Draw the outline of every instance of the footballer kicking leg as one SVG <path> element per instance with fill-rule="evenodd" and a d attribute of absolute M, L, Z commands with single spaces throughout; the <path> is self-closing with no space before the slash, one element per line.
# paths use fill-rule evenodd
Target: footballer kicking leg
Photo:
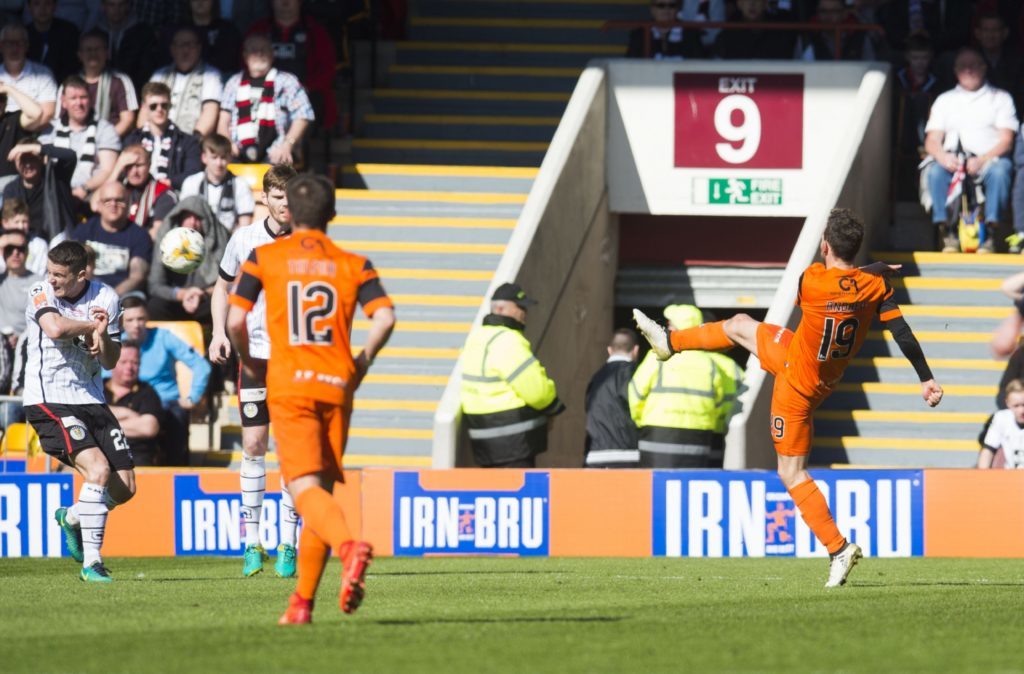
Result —
<path fill-rule="evenodd" d="M 266 360 L 254 360 L 256 377 L 250 379 L 244 373 L 240 373 L 239 384 L 239 406 L 242 423 L 243 454 L 240 475 L 245 547 L 243 566 L 243 576 L 250 577 L 262 572 L 264 563 L 268 556 L 260 542 L 260 524 L 266 488 L 266 457 L 269 441 L 269 414 L 266 401 Z M 280 542 L 274 567 L 276 576 L 287 578 L 294 577 L 296 572 L 296 542 L 295 535 L 298 519 L 291 496 L 282 481 L 279 520 Z"/>
<path fill-rule="evenodd" d="M 758 341 L 758 330 L 762 323 L 745 314 L 738 314 L 726 320 L 707 323 L 691 328 L 670 331 L 647 316 L 638 309 L 633 309 L 634 319 L 640 331 L 650 344 L 659 360 L 666 360 L 675 353 L 685 350 L 701 350 L 716 351 L 728 349 L 738 345 L 757 355 Z"/>
<path fill-rule="evenodd" d="M 341 507 L 333 495 L 334 484 L 341 479 L 342 457 L 352 405 L 340 406 L 306 399 L 287 397 L 271 402 L 272 416 L 282 422 L 274 422 L 282 469 L 304 525 L 300 538 L 297 585 L 286 610 L 279 620 L 281 625 L 310 623 L 316 593 L 330 552 L 334 550 L 342 562 L 342 579 L 338 605 L 346 613 L 352 613 L 360 606 L 365 593 L 365 575 L 373 556 L 370 543 L 354 540 Z"/>

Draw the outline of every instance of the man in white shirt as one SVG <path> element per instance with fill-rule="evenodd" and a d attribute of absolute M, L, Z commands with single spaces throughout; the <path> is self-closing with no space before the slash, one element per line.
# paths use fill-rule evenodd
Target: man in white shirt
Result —
<path fill-rule="evenodd" d="M 72 195 L 83 201 L 109 178 L 121 148 L 121 141 L 113 125 L 106 120 L 96 118 L 90 105 L 87 83 L 77 75 L 72 75 L 63 82 L 61 101 L 61 112 L 40 139 L 42 143 L 71 149 L 76 153 L 77 161 L 71 180 Z"/>
<path fill-rule="evenodd" d="M 28 46 L 28 35 L 25 27 L 16 23 L 7 23 L 0 31 L 0 53 L 2 57 L 0 68 L 0 81 L 10 84 L 36 101 L 42 109 L 42 115 L 29 126 L 27 130 L 37 130 L 46 126 L 54 116 L 56 105 L 56 84 L 49 69 L 26 58 Z M 8 96 L 5 112 L 19 111 L 20 107 L 16 97 Z"/>
<path fill-rule="evenodd" d="M 195 28 L 184 25 L 175 31 L 170 46 L 173 63 L 154 72 L 150 80 L 165 83 L 171 91 L 170 120 L 185 133 L 203 137 L 215 131 L 218 123 L 222 90 L 221 72 L 201 61 L 202 42 Z M 148 120 L 147 109 L 143 108 L 140 113 L 140 127 Z"/>
<path fill-rule="evenodd" d="M 975 47 L 964 47 L 958 51 L 954 64 L 958 85 L 953 89 L 940 95 L 933 104 L 926 128 L 925 149 L 934 161 L 925 168 L 928 188 L 932 203 L 932 219 L 942 233 L 946 250 L 956 247 L 956 238 L 949 227 L 945 206 L 947 193 L 954 174 L 959 169 L 958 146 L 967 156 L 964 168 L 967 174 L 983 185 L 985 197 L 985 219 L 987 231 L 994 232 L 998 223 L 1006 217 L 1012 176 L 1012 163 L 1009 158 L 1018 124 L 1014 103 L 1009 93 L 986 83 L 986 63 L 980 52 Z M 992 252 L 994 240 L 988 235 L 978 252 Z"/>

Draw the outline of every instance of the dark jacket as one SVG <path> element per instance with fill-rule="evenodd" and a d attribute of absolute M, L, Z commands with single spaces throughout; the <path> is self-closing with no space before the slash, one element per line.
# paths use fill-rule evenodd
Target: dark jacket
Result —
<path fill-rule="evenodd" d="M 699 37 L 699 32 L 690 29 L 686 30 L 679 29 L 678 33 L 674 35 L 671 29 L 667 31 L 651 28 L 650 50 L 646 51 L 645 28 L 638 28 L 631 31 L 626 56 L 632 58 L 670 59 L 689 58 L 702 58 L 703 50 Z"/>
<path fill-rule="evenodd" d="M 796 37 L 787 31 L 759 30 L 722 30 L 715 41 L 714 52 L 720 59 L 756 59 L 791 60 L 794 56 Z"/>
<path fill-rule="evenodd" d="M 175 190 L 180 190 L 183 182 L 187 177 L 203 170 L 200 142 L 194 136 L 184 133 L 171 122 L 164 134 L 172 138 L 167 170 L 172 186 Z M 135 129 L 126 136 L 123 143 L 124 146 L 140 143 L 149 135 L 144 129 Z M 154 147 L 153 152 L 159 151 Z"/>
<path fill-rule="evenodd" d="M 28 58 L 50 68 L 57 83 L 61 84 L 67 76 L 77 73 L 81 66 L 77 56 L 79 32 L 74 23 L 55 17 L 47 33 L 40 33 L 31 22 L 26 24 L 29 40 Z"/>
<path fill-rule="evenodd" d="M 153 257 L 150 267 L 148 281 L 150 296 L 174 302 L 177 289 L 192 287 L 206 289 L 210 288 L 216 283 L 219 273 L 219 266 L 230 235 L 217 219 L 212 209 L 202 196 L 192 196 L 182 199 L 164 218 L 155 238 Z M 197 269 L 186 275 L 170 271 L 161 262 L 160 244 L 165 234 L 173 228 L 178 227 L 187 213 L 193 213 L 199 216 L 203 223 L 204 230 L 205 254 L 203 261 Z"/>
<path fill-rule="evenodd" d="M 77 155 L 73 150 L 42 144 L 42 155 L 46 157 L 42 182 L 30 189 L 26 188 L 19 176 L 3 188 L 3 199 L 19 198 L 27 203 L 30 213 L 30 236 L 39 236 L 51 241 L 60 232 L 69 232 L 74 225 L 74 209 L 69 182 L 77 164 Z"/>
<path fill-rule="evenodd" d="M 628 386 L 636 367 L 636 363 L 631 361 L 612 360 L 605 363 L 595 374 L 589 383 L 586 392 L 585 404 L 586 414 L 586 438 L 585 452 L 608 449 L 635 449 L 637 445 L 637 429 L 631 417 L 628 402 Z"/>

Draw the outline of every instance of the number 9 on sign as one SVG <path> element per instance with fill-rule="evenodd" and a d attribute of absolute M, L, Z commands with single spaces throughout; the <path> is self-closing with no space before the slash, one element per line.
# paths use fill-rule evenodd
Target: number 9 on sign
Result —
<path fill-rule="evenodd" d="M 728 142 L 715 144 L 715 150 L 721 159 L 731 164 L 741 164 L 747 162 L 757 153 L 761 139 L 761 116 L 757 104 L 748 95 L 728 95 L 720 101 L 714 112 L 714 124 L 716 133 Z M 734 113 L 739 113 L 741 120 L 738 125 L 733 123 Z M 735 147 L 732 143 L 740 143 L 739 147 Z"/>

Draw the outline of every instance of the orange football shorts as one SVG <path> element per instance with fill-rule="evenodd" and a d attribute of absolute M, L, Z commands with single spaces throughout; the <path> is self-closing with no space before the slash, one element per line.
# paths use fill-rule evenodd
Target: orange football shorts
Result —
<path fill-rule="evenodd" d="M 267 400 L 281 472 L 287 482 L 302 476 L 317 473 L 327 480 L 341 480 L 343 455 L 348 436 L 352 405 L 349 400 L 344 406 L 297 396 L 285 396 Z"/>
<path fill-rule="evenodd" d="M 775 375 L 770 414 L 770 430 L 776 453 L 787 456 L 806 456 L 810 453 L 813 436 L 813 412 L 827 396 L 827 392 L 815 398 L 809 398 L 792 387 L 786 376 L 788 349 L 795 333 L 776 325 L 762 323 L 757 330 L 758 357 L 764 370 Z"/>

